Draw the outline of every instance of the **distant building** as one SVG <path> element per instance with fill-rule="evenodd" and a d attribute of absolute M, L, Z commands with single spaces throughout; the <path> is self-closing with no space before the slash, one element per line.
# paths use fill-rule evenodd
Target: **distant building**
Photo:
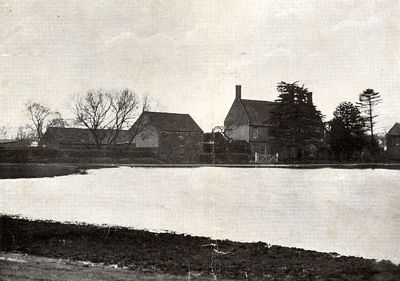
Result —
<path fill-rule="evenodd" d="M 168 163 L 189 163 L 194 162 L 199 153 L 203 152 L 203 141 L 204 135 L 202 130 L 195 122 L 190 115 L 185 114 L 154 112 L 143 112 L 130 130 L 132 135 L 135 135 L 132 144 L 138 148 L 143 147 L 156 149 L 157 158 Z"/>
<path fill-rule="evenodd" d="M 18 140 L 14 139 L 0 139 L 0 149 L 8 149 L 23 148 L 30 147 L 32 143 L 32 141 L 27 139 Z"/>
<path fill-rule="evenodd" d="M 271 122 L 271 113 L 274 109 L 276 105 L 274 102 L 266 101 L 242 99 L 241 94 L 241 85 L 236 85 L 236 95 L 232 105 L 224 121 L 225 133 L 234 140 L 243 140 L 250 143 L 252 153 L 257 153 L 261 155 L 270 155 L 274 154 L 272 143 L 275 138 L 269 133 L 273 125 Z"/>
<path fill-rule="evenodd" d="M 242 140 L 250 143 L 251 151 L 258 160 L 268 160 L 278 156 L 279 160 L 290 158 L 295 158 L 298 152 L 294 148 L 278 141 L 271 133 L 275 125 L 272 123 L 271 116 L 277 106 L 277 102 L 242 99 L 241 94 L 241 85 L 236 85 L 236 95 L 232 105 L 224 121 L 225 133 L 234 140 Z M 313 156 L 317 154 L 317 146 L 311 145 L 305 148 L 307 150 L 307 154 Z M 322 124 L 322 120 L 321 123 L 321 128 L 317 128 L 323 133 Z M 312 105 L 312 97 L 310 96 L 309 101 Z"/>
<path fill-rule="evenodd" d="M 106 129 L 96 130 L 101 149 L 106 149 L 111 147 L 115 149 L 128 147 L 138 151 L 147 147 L 146 151 L 154 151 L 157 158 L 168 163 L 190 163 L 194 161 L 199 153 L 203 151 L 202 145 L 204 136 L 203 132 L 190 115 L 186 114 L 151 112 L 144 112 L 129 130 L 123 130 L 119 131 L 115 144 L 110 145 L 110 142 L 116 131 Z M 50 127 L 46 131 L 39 144 L 40 147 L 57 150 L 82 150 L 99 149 L 92 132 L 88 129 L 80 128 L 68 128 Z"/>
<path fill-rule="evenodd" d="M 69 128 L 50 127 L 46 131 L 39 143 L 39 146 L 51 149 L 64 150 L 94 149 L 98 149 L 98 147 L 92 133 L 88 129 L 80 128 Z M 100 143 L 105 147 L 110 141 L 110 140 L 114 134 L 114 130 L 107 130 L 97 130 L 96 132 L 99 136 Z M 128 141 L 128 130 L 123 130 L 119 132 L 118 137 L 116 143 L 117 146 L 124 146 Z"/>
<path fill-rule="evenodd" d="M 390 159 L 400 159 L 400 123 L 396 123 L 390 130 L 387 134 L 386 137 L 387 154 Z"/>

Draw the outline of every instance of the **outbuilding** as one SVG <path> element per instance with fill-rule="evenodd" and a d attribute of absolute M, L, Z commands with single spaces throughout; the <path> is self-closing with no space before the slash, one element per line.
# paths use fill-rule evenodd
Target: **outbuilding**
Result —
<path fill-rule="evenodd" d="M 185 114 L 161 112 L 143 112 L 130 130 L 131 134 L 135 136 L 132 144 L 138 148 L 155 148 L 156 152 L 157 158 L 167 163 L 192 163 L 196 161 L 196 157 L 203 151 L 203 142 L 204 134 L 202 130 L 189 114 Z"/>
<path fill-rule="evenodd" d="M 400 158 L 400 123 L 396 123 L 390 130 L 387 134 L 386 136 L 387 154 L 390 159 L 394 159 L 399 160 Z"/>
<path fill-rule="evenodd" d="M 46 131 L 39 143 L 39 146 L 45 148 L 59 150 L 78 150 L 99 149 L 99 145 L 102 148 L 106 148 L 110 142 L 112 137 L 115 136 L 115 130 L 99 129 L 95 131 L 98 137 L 98 142 L 97 144 L 92 132 L 88 129 L 84 128 L 71 128 L 49 127 Z M 128 140 L 128 129 L 119 131 L 117 140 L 115 146 L 119 146 L 124 147 Z"/>

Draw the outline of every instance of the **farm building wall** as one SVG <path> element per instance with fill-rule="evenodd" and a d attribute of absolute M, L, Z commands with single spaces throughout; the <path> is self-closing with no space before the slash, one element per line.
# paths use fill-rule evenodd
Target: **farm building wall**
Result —
<path fill-rule="evenodd" d="M 193 163 L 196 159 L 199 154 L 203 152 L 203 142 L 204 136 L 203 132 L 173 132 L 161 131 L 159 137 L 159 146 L 157 156 L 159 159 L 167 163 Z"/>
<path fill-rule="evenodd" d="M 239 125 L 237 126 L 231 126 L 230 128 L 226 128 L 225 130 L 225 134 L 231 138 L 235 140 L 240 140 L 249 142 L 249 130 L 250 130 L 248 125 Z"/>
<path fill-rule="evenodd" d="M 133 143 L 136 147 L 152 147 L 154 148 L 159 146 L 159 130 L 155 127 L 151 125 L 148 125 L 134 138 Z"/>
<path fill-rule="evenodd" d="M 240 99 L 239 94 L 234 101 L 226 117 L 224 122 L 225 132 L 228 136 L 236 140 L 240 140 L 249 141 L 249 121 Z"/>
<path fill-rule="evenodd" d="M 2 142 L 0 142 L 0 149 L 6 149 L 21 148 L 30 147 L 31 145 L 31 141 L 26 139 L 22 140 L 5 140 Z"/>
<path fill-rule="evenodd" d="M 390 159 L 400 159 L 400 136 L 390 135 L 388 135 L 387 138 L 387 154 Z"/>
<path fill-rule="evenodd" d="M 47 133 L 47 131 L 43 136 L 39 143 L 40 148 L 41 147 L 44 147 L 50 149 L 58 149 L 60 148 L 60 144 L 59 143 L 54 137 L 51 133 Z"/>

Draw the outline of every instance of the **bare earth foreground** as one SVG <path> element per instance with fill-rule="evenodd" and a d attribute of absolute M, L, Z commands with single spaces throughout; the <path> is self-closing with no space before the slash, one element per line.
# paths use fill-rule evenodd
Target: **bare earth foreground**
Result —
<path fill-rule="evenodd" d="M 32 221 L 3 215 L 0 219 L 0 280 L 214 280 L 234 279 L 245 280 L 400 280 L 400 267 L 386 261 L 379 262 L 362 258 L 341 256 L 335 253 L 323 253 L 270 245 L 265 243 L 243 243 L 168 233 L 155 233 L 118 227 L 104 227 L 89 225 L 67 224 L 42 221 Z"/>
<path fill-rule="evenodd" d="M 117 280 L 121 281 L 130 280 L 145 280 L 149 281 L 158 280 L 195 280 L 193 281 L 209 280 L 209 278 L 197 277 L 194 273 L 186 276 L 143 272 L 125 269 L 114 266 L 107 266 L 103 264 L 93 264 L 87 262 L 48 258 L 16 253 L 8 253 L 0 252 L 0 280 L 14 280 L 18 281 L 27 280 L 69 280 L 73 281 L 84 280 Z"/>

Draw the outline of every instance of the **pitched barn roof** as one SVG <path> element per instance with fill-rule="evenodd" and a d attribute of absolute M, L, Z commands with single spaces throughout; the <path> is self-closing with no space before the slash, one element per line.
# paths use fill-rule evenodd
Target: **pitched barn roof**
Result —
<path fill-rule="evenodd" d="M 396 123 L 390 130 L 387 134 L 388 135 L 396 136 L 400 136 L 400 123 Z"/>
<path fill-rule="evenodd" d="M 164 112 L 144 112 L 140 118 L 142 121 L 142 118 L 146 118 L 146 125 L 152 125 L 163 131 L 178 132 L 203 132 L 202 130 L 192 118 L 189 114 L 168 113 Z"/>
<path fill-rule="evenodd" d="M 267 101 L 253 100 L 241 99 L 241 102 L 246 112 L 249 119 L 250 125 L 254 125 L 261 126 L 266 125 L 270 122 L 271 114 L 273 110 L 276 106 L 276 102 Z"/>
<path fill-rule="evenodd" d="M 51 127 L 46 130 L 46 134 L 50 134 L 56 141 L 61 143 L 76 144 L 95 144 L 95 140 L 92 134 L 89 129 L 79 128 L 67 128 Z M 109 129 L 101 129 L 96 131 L 98 132 L 103 144 L 106 144 L 109 139 L 111 138 L 114 131 Z M 124 143 L 128 137 L 128 130 L 121 130 L 118 136 L 117 143 Z"/>

